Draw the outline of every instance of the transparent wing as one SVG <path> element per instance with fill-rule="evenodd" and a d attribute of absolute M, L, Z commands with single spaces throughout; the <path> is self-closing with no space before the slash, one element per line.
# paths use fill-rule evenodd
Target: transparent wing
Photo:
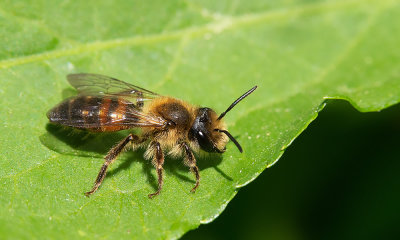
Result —
<path fill-rule="evenodd" d="M 101 124 L 101 127 L 125 127 L 129 128 L 142 127 L 163 127 L 166 123 L 165 119 L 153 117 L 154 116 L 147 115 L 140 111 L 132 108 L 125 113 L 123 117 L 117 118 L 112 118 Z M 96 123 L 91 123 L 81 119 L 77 118 L 76 119 L 72 118 L 70 122 L 72 127 L 94 128 L 98 128 L 100 125 Z"/>
<path fill-rule="evenodd" d="M 140 127 L 163 127 L 166 123 L 165 119 L 143 113 L 137 106 L 131 102 L 119 97 L 106 98 L 98 97 L 91 98 L 90 100 L 82 100 L 86 97 L 78 97 L 67 99 L 56 106 L 47 113 L 48 118 L 53 122 L 72 127 L 91 129 L 99 129 L 105 127 L 112 131 L 129 128 Z M 110 109 L 121 109 L 117 111 L 113 111 Z"/>
<path fill-rule="evenodd" d="M 166 122 L 166 120 L 162 118 L 146 114 L 141 111 L 141 109 L 138 109 L 137 106 L 132 103 L 128 101 L 124 100 L 121 99 L 127 110 L 123 113 L 123 117 L 119 118 L 112 118 L 108 121 L 104 123 L 104 126 L 118 126 L 141 127 L 161 127 L 165 126 Z"/>
<path fill-rule="evenodd" d="M 141 98 L 142 100 L 146 100 L 153 99 L 160 96 L 156 93 L 136 86 L 122 81 L 114 78 L 102 75 L 96 74 L 82 73 L 77 74 L 71 74 L 67 75 L 67 79 L 72 86 L 78 90 L 79 95 L 105 95 L 127 97 L 132 97 Z"/>

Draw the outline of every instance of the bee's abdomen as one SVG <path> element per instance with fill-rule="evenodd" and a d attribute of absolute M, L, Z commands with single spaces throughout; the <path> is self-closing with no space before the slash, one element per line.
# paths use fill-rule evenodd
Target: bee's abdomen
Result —
<path fill-rule="evenodd" d="M 118 98 L 113 98 L 90 96 L 79 96 L 77 97 L 68 99 L 62 102 L 47 113 L 47 116 L 51 122 L 73 127 L 92 130 L 93 131 L 116 131 L 128 128 L 126 125 L 117 124 L 124 121 L 126 118 L 125 114 L 126 110 L 126 105 Z"/>

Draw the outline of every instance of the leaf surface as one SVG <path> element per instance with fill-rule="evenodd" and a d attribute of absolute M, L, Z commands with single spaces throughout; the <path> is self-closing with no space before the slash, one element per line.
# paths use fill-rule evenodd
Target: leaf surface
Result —
<path fill-rule="evenodd" d="M 361 111 L 377 111 L 400 102 L 400 24 L 400 4 L 396 1 L 348 1 L 342 0 L 320 1 L 207 1 L 112 1 L 84 1 L 80 2 L 26 1 L 3 1 L 0 5 L 0 77 L 1 117 L 0 140 L 2 144 L 0 158 L 0 234 L 9 238 L 69 238 L 86 237 L 152 239 L 177 238 L 202 223 L 208 223 L 218 216 L 241 187 L 252 181 L 264 170 L 275 163 L 290 144 L 323 109 L 326 99 L 346 99 Z M 89 135 L 47 125 L 46 111 L 64 98 L 75 94 L 64 78 L 68 73 L 88 72 L 108 75 L 159 93 L 176 97 L 197 105 L 210 107 L 219 112 L 224 111 L 232 101 L 254 85 L 260 86 L 254 93 L 237 106 L 225 117 L 229 130 L 243 146 L 245 152 L 241 155 L 232 143 L 228 144 L 226 153 L 221 156 L 198 156 L 202 184 L 194 195 L 190 193 L 194 178 L 178 159 L 167 158 L 165 184 L 161 195 L 150 201 L 146 195 L 156 190 L 156 174 L 151 164 L 142 157 L 143 151 L 124 153 L 112 167 L 99 191 L 88 199 L 82 194 L 91 187 L 108 149 L 128 133 Z"/>

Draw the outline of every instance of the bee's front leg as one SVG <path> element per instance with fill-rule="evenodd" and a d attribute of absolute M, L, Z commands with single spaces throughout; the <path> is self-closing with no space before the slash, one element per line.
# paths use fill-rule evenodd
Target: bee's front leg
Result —
<path fill-rule="evenodd" d="M 200 177 L 198 168 L 196 164 L 196 160 L 192 151 L 187 143 L 183 142 L 181 145 L 186 155 L 184 163 L 188 166 L 195 176 L 196 180 L 196 184 L 195 185 L 192 189 L 191 192 L 195 192 L 199 185 Z"/>

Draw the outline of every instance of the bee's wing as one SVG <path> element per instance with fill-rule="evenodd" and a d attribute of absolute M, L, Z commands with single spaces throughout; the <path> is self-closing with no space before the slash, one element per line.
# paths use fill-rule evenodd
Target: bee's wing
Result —
<path fill-rule="evenodd" d="M 166 125 L 166 120 L 162 118 L 143 113 L 142 109 L 135 104 L 122 97 L 117 96 L 95 97 L 87 98 L 78 96 L 73 98 L 67 99 L 62 102 L 49 111 L 47 115 L 51 122 L 57 123 L 67 126 L 81 128 L 97 130 L 102 127 L 109 127 L 116 130 L 128 128 L 141 127 L 162 127 Z M 118 111 L 112 111 L 109 109 L 125 109 Z M 70 108 L 72 104 L 73 109 Z"/>
<path fill-rule="evenodd" d="M 83 95 L 105 95 L 127 97 L 132 97 L 141 98 L 142 100 L 146 100 L 153 99 L 160 96 L 156 93 L 150 91 L 136 86 L 122 81 L 114 78 L 102 75 L 96 74 L 82 73 L 77 74 L 71 74 L 67 75 L 67 79 L 72 86 L 78 90 L 78 94 Z"/>
<path fill-rule="evenodd" d="M 144 100 L 151 100 L 161 96 L 153 92 L 107 76 L 96 74 L 81 73 L 77 74 L 71 74 L 66 77 L 71 85 L 78 90 L 78 95 L 75 100 L 80 99 L 84 99 L 85 95 L 93 97 L 91 101 L 84 102 L 81 106 L 75 106 L 75 111 L 64 112 L 57 109 L 69 109 L 69 100 L 65 101 L 58 106 L 50 111 L 50 120 L 68 126 L 81 128 L 96 129 L 101 126 L 106 127 L 127 127 L 131 128 L 136 127 L 161 127 L 165 125 L 165 120 L 153 116 L 147 115 L 142 112 L 142 104 Z M 113 117 L 108 113 L 109 109 L 116 109 L 122 105 L 125 110 L 121 117 Z M 100 117 L 100 113 L 104 114 L 101 123 L 95 121 L 91 121 L 89 117 L 84 117 L 83 111 L 91 113 L 91 115 Z M 103 102 L 109 100 L 108 106 Z M 78 101 L 74 101 L 76 105 Z"/>
<path fill-rule="evenodd" d="M 125 105 L 126 109 L 126 111 L 123 118 L 120 118 L 116 119 L 112 118 L 108 121 L 103 124 L 103 126 L 119 126 L 140 127 L 162 127 L 166 125 L 166 120 L 162 118 L 143 113 L 141 109 L 137 108 L 137 105 L 136 105 L 131 102 L 130 102 L 125 99 L 120 99 L 121 104 Z"/>

